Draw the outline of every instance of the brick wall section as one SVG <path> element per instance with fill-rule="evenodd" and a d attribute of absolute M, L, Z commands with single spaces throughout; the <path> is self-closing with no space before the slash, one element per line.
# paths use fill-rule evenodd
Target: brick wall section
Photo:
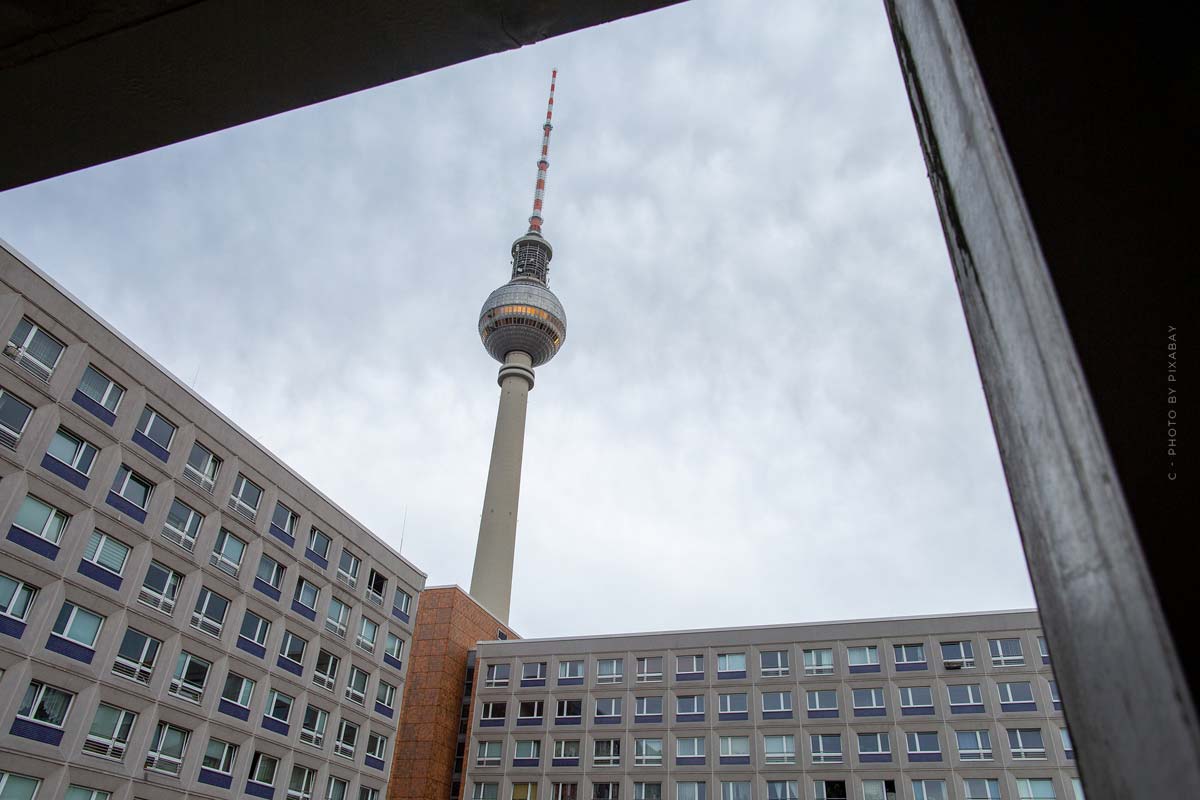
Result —
<path fill-rule="evenodd" d="M 480 606 L 459 587 L 437 587 L 422 591 L 416 615 L 387 800 L 449 800 L 468 652 L 474 649 L 478 640 L 496 640 L 498 630 L 504 630 L 512 640 L 519 637 Z"/>

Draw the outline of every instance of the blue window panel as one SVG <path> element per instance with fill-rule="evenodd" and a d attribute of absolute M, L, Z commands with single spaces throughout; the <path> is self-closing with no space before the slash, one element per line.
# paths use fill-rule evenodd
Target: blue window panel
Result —
<path fill-rule="evenodd" d="M 705 674 L 701 673 L 687 673 L 683 674 L 676 674 L 675 678 L 678 681 L 696 681 L 703 680 Z"/>
<path fill-rule="evenodd" d="M 539 759 L 535 758 L 514 758 L 512 762 L 512 767 L 537 767 L 539 764 Z"/>
<path fill-rule="evenodd" d="M 540 726 L 543 722 L 542 718 L 518 718 L 516 722 L 517 726 L 523 726 L 527 727 L 534 726 Z"/>
<path fill-rule="evenodd" d="M 860 762 L 865 763 L 889 763 L 892 761 L 892 757 L 890 753 L 868 753 L 864 754 L 860 754 Z"/>
<path fill-rule="evenodd" d="M 117 416 L 103 406 L 97 403 L 89 397 L 76 389 L 72 398 L 73 402 L 103 421 L 110 426 L 114 425 Z"/>
<path fill-rule="evenodd" d="M 704 713 L 681 713 L 676 715 L 676 722 L 680 723 L 689 722 L 703 722 L 705 718 Z"/>
<path fill-rule="evenodd" d="M 51 560 L 55 560 L 59 552 L 59 546 L 33 535 L 13 525 L 9 531 L 6 538 L 14 543 L 45 557 Z"/>
<path fill-rule="evenodd" d="M 6 616 L 0 616 L 0 633 L 16 639 L 20 639 L 25 631 L 26 624 Z"/>
<path fill-rule="evenodd" d="M 941 753 L 910 753 L 908 756 L 910 762 L 942 762 L 942 757 Z"/>
<path fill-rule="evenodd" d="M 46 644 L 46 649 L 60 654 L 77 661 L 90 664 L 94 656 L 94 650 L 71 641 L 52 633 Z"/>
<path fill-rule="evenodd" d="M 232 781 L 232 776 L 224 774 L 208 769 L 202 767 L 199 772 L 197 780 L 202 783 L 226 789 L 230 788 Z"/>
<path fill-rule="evenodd" d="M 681 766 L 696 765 L 705 765 L 705 756 L 687 756 L 689 757 L 678 756 L 675 761 L 677 765 Z"/>
<path fill-rule="evenodd" d="M 110 490 L 106 499 L 107 504 L 135 520 L 140 523 L 144 523 L 146 518 L 146 512 L 124 498 Z"/>
<path fill-rule="evenodd" d="M 1021 712 L 1036 711 L 1037 709 L 1036 702 L 1018 702 L 1014 703 L 1001 703 L 1001 710 L 1005 712 Z"/>
<path fill-rule="evenodd" d="M 317 553 L 306 548 L 305 551 L 305 557 L 321 568 L 323 570 L 328 568 L 328 560 Z"/>
<path fill-rule="evenodd" d="M 243 720 L 248 720 L 249 714 L 249 709 L 238 705 L 222 698 L 219 702 L 218 707 L 218 712 Z"/>
<path fill-rule="evenodd" d="M 849 673 L 853 674 L 878 673 L 882 670 L 879 664 L 871 664 L 869 665 L 850 665 L 848 668 Z"/>
<path fill-rule="evenodd" d="M 392 718 L 394 713 L 393 709 L 377 701 L 375 703 L 375 712 L 388 718 Z"/>
<path fill-rule="evenodd" d="M 397 670 L 402 670 L 403 666 L 402 661 L 388 654 L 384 654 L 383 659 L 384 663 Z"/>
<path fill-rule="evenodd" d="M 64 734 L 63 730 L 28 720 L 20 719 L 14 719 L 10 734 L 47 744 L 57 746 L 61 743 Z"/>
<path fill-rule="evenodd" d="M 291 604 L 292 610 L 311 621 L 315 621 L 316 615 L 316 611 L 307 607 L 294 599 Z"/>
<path fill-rule="evenodd" d="M 927 669 L 927 662 L 919 662 L 915 663 L 901 663 L 895 665 L 895 670 L 898 672 L 919 671 Z"/>
<path fill-rule="evenodd" d="M 276 601 L 280 599 L 281 595 L 280 591 L 271 586 L 267 583 L 259 578 L 255 577 L 253 584 L 255 589 Z"/>
<path fill-rule="evenodd" d="M 965 705 L 951 706 L 951 713 L 954 714 L 977 713 L 984 713 L 985 709 L 984 704 L 971 704 L 969 705 Z"/>
<path fill-rule="evenodd" d="M 552 767 L 579 767 L 579 758 L 572 757 L 570 758 L 563 757 L 565 758 L 553 758 L 551 764 Z"/>
<path fill-rule="evenodd" d="M 165 463 L 169 461 L 169 452 L 158 444 L 140 432 L 135 431 L 132 436 L 132 441 Z"/>
<path fill-rule="evenodd" d="M 545 679 L 521 679 L 520 685 L 522 688 L 531 687 L 544 687 L 546 683 Z"/>
<path fill-rule="evenodd" d="M 1072 750 L 1064 750 L 1064 755 L 1066 759 L 1070 760 L 1074 760 L 1075 756 L 1073 748 Z"/>
<path fill-rule="evenodd" d="M 731 721 L 748 720 L 749 717 L 748 712 L 719 712 L 719 720 L 724 721 Z"/>
<path fill-rule="evenodd" d="M 562 717 L 556 718 L 555 723 L 557 725 L 577 725 L 581 724 L 581 717 L 577 716 L 572 717 Z"/>
<path fill-rule="evenodd" d="M 736 671 L 717 671 L 717 679 L 744 679 L 748 676 L 745 670 L 738 670 Z"/>
<path fill-rule="evenodd" d="M 859 717 L 867 717 L 886 716 L 887 711 L 886 708 L 869 708 L 865 709 L 854 709 L 854 716 Z"/>
<path fill-rule="evenodd" d="M 303 672 L 303 666 L 281 656 L 277 657 L 277 666 L 297 676 L 302 676 Z"/>
<path fill-rule="evenodd" d="M 85 491 L 89 483 L 89 478 L 75 469 L 61 462 L 47 454 L 42 457 L 41 466 L 48 471 L 67 481 L 73 485 Z"/>
<path fill-rule="evenodd" d="M 264 647 L 239 636 L 236 643 L 236 647 L 259 658 L 265 658 L 266 651 Z"/>
<path fill-rule="evenodd" d="M 1059 711 L 1063 710 L 1062 709 L 1062 705 L 1061 701 L 1054 701 L 1053 704 L 1054 710 Z"/>
<path fill-rule="evenodd" d="M 621 717 L 610 717 L 594 717 L 594 724 L 621 724 Z"/>
<path fill-rule="evenodd" d="M 817 719 L 838 718 L 838 711 L 835 709 L 824 709 L 822 710 L 809 710 L 807 713 L 808 718 L 813 719 Z"/>
<path fill-rule="evenodd" d="M 383 760 L 367 754 L 364 758 L 364 765 L 380 771 L 384 770 L 385 764 Z"/>
<path fill-rule="evenodd" d="M 1048 656 L 1043 656 L 1042 655 L 1041 660 L 1044 665 L 1049 665 L 1050 663 L 1050 657 Z"/>
<path fill-rule="evenodd" d="M 557 685 L 564 686 L 583 685 L 584 681 L 582 677 L 577 678 L 557 678 Z"/>
<path fill-rule="evenodd" d="M 248 781 L 245 788 L 245 793 L 266 800 L 273 800 L 274 787 Z"/>
<path fill-rule="evenodd" d="M 115 590 L 120 590 L 123 581 L 122 577 L 115 574 L 91 562 L 82 559 L 78 567 L 78 572 L 83 575 L 99 582 Z"/>
<path fill-rule="evenodd" d="M 479 723 L 479 727 L 501 727 L 505 725 L 506 720 L 502 719 L 482 719 Z"/>
<path fill-rule="evenodd" d="M 750 756 L 719 756 L 719 763 L 722 765 L 747 765 L 751 763 Z"/>
<path fill-rule="evenodd" d="M 635 715 L 634 720 L 635 723 L 642 723 L 659 724 L 662 722 L 663 718 L 661 714 L 649 714 L 647 715 Z"/>
<path fill-rule="evenodd" d="M 295 538 L 279 527 L 272 522 L 269 527 L 270 533 L 290 548 L 295 546 Z"/>
<path fill-rule="evenodd" d="M 285 737 L 289 735 L 289 725 L 279 721 L 270 717 L 264 716 L 262 719 L 262 727 L 267 730 L 274 732 Z"/>
<path fill-rule="evenodd" d="M 410 623 L 410 615 L 398 608 L 393 606 L 392 611 L 392 615 L 405 623 Z M 544 682 L 539 685 L 544 685 Z"/>
<path fill-rule="evenodd" d="M 933 715 L 935 710 L 933 706 L 927 707 L 902 707 L 901 712 L 903 716 L 918 716 Z"/>
<path fill-rule="evenodd" d="M 762 717 L 764 720 L 787 719 L 793 719 L 793 712 L 789 710 L 786 711 L 782 710 L 776 711 L 766 711 L 762 712 Z"/>

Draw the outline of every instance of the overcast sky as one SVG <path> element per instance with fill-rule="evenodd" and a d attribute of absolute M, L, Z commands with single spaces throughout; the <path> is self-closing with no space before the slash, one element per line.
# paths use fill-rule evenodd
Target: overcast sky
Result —
<path fill-rule="evenodd" d="M 568 311 L 568 340 L 530 395 L 511 623 L 525 636 L 549 636 L 1031 607 L 1032 595 L 974 360 L 882 6 L 878 1 L 745 3 L 696 1 L 322 104 L 0 195 L 0 235 L 396 548 L 407 508 L 403 553 L 438 583 L 468 586 L 498 397 L 496 369 L 475 334 L 479 308 L 489 292 L 509 278 L 508 247 L 526 229 L 551 67 L 559 69 L 544 230 L 556 250 L 549 281 Z"/>

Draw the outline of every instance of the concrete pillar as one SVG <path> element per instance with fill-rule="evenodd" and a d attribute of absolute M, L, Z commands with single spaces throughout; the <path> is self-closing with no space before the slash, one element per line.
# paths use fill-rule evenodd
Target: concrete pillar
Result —
<path fill-rule="evenodd" d="M 507 354 L 498 376 L 501 394 L 478 537 L 470 591 L 470 596 L 507 625 L 509 617 L 524 436 L 528 395 L 534 384 L 531 356 L 521 352 L 512 352 Z"/>

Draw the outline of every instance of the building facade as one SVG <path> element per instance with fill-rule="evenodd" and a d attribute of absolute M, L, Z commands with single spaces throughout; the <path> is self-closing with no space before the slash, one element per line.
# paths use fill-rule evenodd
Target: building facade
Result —
<path fill-rule="evenodd" d="M 405 658 L 424 575 L 15 252 L 0 246 L 0 331 L 8 337 L 0 360 L 0 744 L 0 797 L 99 800 L 258 797 L 273 800 L 380 800 L 386 787 L 405 680 Z"/>
<path fill-rule="evenodd" d="M 1059 697 L 1036 611 L 559 639 L 480 642 L 464 796 L 477 800 L 729 800 L 1071 800 L 1083 796 Z"/>

